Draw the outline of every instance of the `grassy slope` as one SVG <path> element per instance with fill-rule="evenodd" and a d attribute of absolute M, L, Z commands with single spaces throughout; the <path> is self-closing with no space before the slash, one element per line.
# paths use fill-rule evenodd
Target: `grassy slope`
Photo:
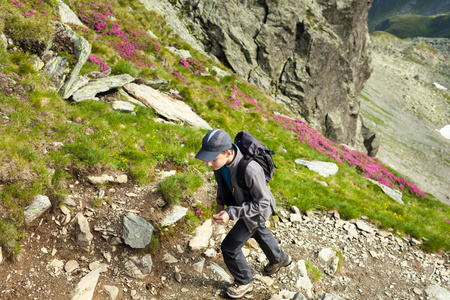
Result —
<path fill-rule="evenodd" d="M 147 11 L 135 1 L 122 0 L 113 2 L 115 18 L 122 28 L 150 29 L 161 39 L 152 41 L 142 32 L 136 35 L 146 40 L 147 47 L 139 51 L 152 66 L 139 67 L 131 57 L 120 58 L 109 42 L 121 38 L 101 35 L 96 32 L 73 28 L 93 44 L 92 54 L 99 58 L 117 73 L 125 72 L 137 77 L 171 79 L 171 88 L 178 89 L 185 102 L 191 105 L 211 126 L 223 128 L 233 135 L 242 130 L 248 130 L 278 152 L 274 158 L 279 168 L 270 186 L 280 206 L 296 204 L 301 210 L 316 209 L 338 209 L 343 217 L 349 219 L 366 215 L 381 226 L 430 240 L 423 246 L 430 250 L 450 249 L 448 207 L 437 202 L 429 195 L 423 198 L 405 189 L 403 200 L 408 204 L 401 206 L 384 194 L 380 189 L 361 176 L 362 168 L 338 161 L 339 173 L 331 178 L 321 178 L 316 174 L 295 164 L 294 160 L 298 158 L 332 161 L 333 155 L 326 146 L 342 149 L 303 124 L 303 131 L 287 121 L 276 118 L 273 111 L 283 112 L 284 108 L 272 102 L 265 94 L 236 76 L 226 77 L 221 80 L 213 76 L 203 77 L 186 68 L 164 47 L 169 45 L 181 49 L 190 50 L 193 57 L 209 68 L 214 64 L 177 38 L 158 14 Z M 208 171 L 205 165 L 189 156 L 198 150 L 204 131 L 185 126 L 161 124 L 154 121 L 155 113 L 149 109 L 137 107 L 136 115 L 115 112 L 107 104 L 93 101 L 70 104 L 49 88 L 50 81 L 30 67 L 32 63 L 31 55 L 19 51 L 10 53 L 0 46 L 1 72 L 17 77 L 15 85 L 22 85 L 26 92 L 20 97 L 0 93 L 0 112 L 9 119 L 0 126 L 0 143 L 1 163 L 8 165 L 10 171 L 5 178 L 0 177 L 0 211 L 7 211 L 7 217 L 0 222 L 0 245 L 13 256 L 19 252 L 21 233 L 26 227 L 23 222 L 23 210 L 38 193 L 47 194 L 57 206 L 64 202 L 64 181 L 72 176 L 68 170 L 77 164 L 89 167 L 101 166 L 124 171 L 138 184 L 151 183 L 156 167 L 163 161 L 170 161 L 181 167 L 187 160 L 186 176 L 179 176 L 180 183 L 195 188 Z M 46 36 L 45 32 L 29 34 L 32 30 L 38 31 L 51 26 L 35 27 L 36 18 L 21 18 L 22 11 L 9 4 L 8 8 L 18 21 L 13 22 L 2 13 L 0 20 L 0 28 L 18 42 L 22 36 Z M 45 5 L 50 18 L 40 15 L 40 22 L 46 22 L 56 14 L 55 5 Z M 82 71 L 97 70 L 101 67 L 91 62 Z M 61 142 L 65 145 L 59 148 L 52 146 L 54 142 Z M 329 186 L 324 188 L 317 180 L 326 181 Z M 170 201 L 183 203 L 181 196 Z M 71 0 L 70 5 L 82 2 Z M 279 152 L 280 148 L 286 149 L 287 153 Z M 28 6 L 39 1 L 28 1 Z M 90 129 L 94 134 L 85 134 Z"/>
<path fill-rule="evenodd" d="M 379 29 L 388 32 L 400 38 L 425 37 L 437 37 L 450 38 L 450 13 L 444 15 L 432 16 L 406 15 L 392 17 L 388 19 L 389 25 Z"/>
<path fill-rule="evenodd" d="M 394 1 L 388 0 L 374 0 L 368 16 L 368 27 L 370 32 L 374 31 L 376 26 L 383 21 L 397 15 L 400 12 L 407 7 L 409 8 L 408 14 L 425 15 L 429 15 L 430 8 L 435 4 L 428 0 L 419 0 L 415 1 L 407 0 L 398 0 Z M 412 4 L 410 3 L 413 2 L 413 6 L 407 6 Z"/>

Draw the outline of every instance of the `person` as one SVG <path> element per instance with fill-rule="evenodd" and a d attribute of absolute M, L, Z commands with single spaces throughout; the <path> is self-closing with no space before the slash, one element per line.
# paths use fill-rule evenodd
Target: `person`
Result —
<path fill-rule="evenodd" d="M 212 217 L 217 224 L 225 224 L 230 220 L 238 220 L 223 241 L 221 247 L 224 261 L 228 269 L 234 278 L 234 284 L 227 288 L 226 293 L 232 298 L 240 298 L 253 289 L 253 278 L 251 270 L 242 251 L 243 247 L 252 236 L 259 244 L 269 261 L 262 272 L 267 275 L 272 275 L 279 271 L 281 267 L 288 266 L 292 261 L 292 257 L 283 252 L 270 231 L 266 228 L 265 223 L 273 212 L 271 207 L 275 207 L 275 199 L 266 185 L 264 172 L 261 166 L 255 161 L 251 161 L 246 168 L 244 177 L 248 190 L 240 188 L 237 182 L 237 175 L 239 163 L 243 155 L 237 146 L 233 144 L 230 136 L 226 131 L 219 129 L 210 130 L 203 138 L 201 148 L 195 157 L 205 162 L 214 172 L 217 183 L 216 212 Z"/>

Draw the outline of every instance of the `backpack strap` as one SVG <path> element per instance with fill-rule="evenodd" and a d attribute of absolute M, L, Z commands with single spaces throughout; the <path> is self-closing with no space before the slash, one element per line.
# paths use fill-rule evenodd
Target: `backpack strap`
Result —
<path fill-rule="evenodd" d="M 248 190 L 248 188 L 245 181 L 245 174 L 248 164 L 255 159 L 247 154 L 245 154 L 239 163 L 237 173 L 237 179 L 238 185 L 241 189 Z"/>

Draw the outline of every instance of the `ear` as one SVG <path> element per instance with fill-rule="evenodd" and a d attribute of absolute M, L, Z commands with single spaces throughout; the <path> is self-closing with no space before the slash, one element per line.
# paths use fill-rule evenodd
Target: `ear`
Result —
<path fill-rule="evenodd" d="M 231 149 L 228 149 L 227 151 L 227 155 L 229 156 L 234 154 L 232 153 L 235 152 Z"/>

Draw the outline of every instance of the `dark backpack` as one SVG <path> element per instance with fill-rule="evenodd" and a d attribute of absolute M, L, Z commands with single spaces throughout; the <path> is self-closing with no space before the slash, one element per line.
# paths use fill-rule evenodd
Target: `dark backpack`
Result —
<path fill-rule="evenodd" d="M 274 174 L 274 169 L 278 167 L 275 165 L 272 157 L 275 153 L 274 151 L 270 150 L 270 148 L 264 145 L 256 138 L 248 132 L 244 131 L 240 131 L 236 136 L 234 142 L 238 147 L 244 156 L 241 160 L 238 167 L 238 173 L 237 178 L 238 184 L 240 188 L 248 190 L 245 181 L 245 171 L 249 163 L 254 160 L 263 168 L 266 180 L 266 184 L 270 181 Z"/>
<path fill-rule="evenodd" d="M 274 163 L 272 156 L 276 153 L 268 147 L 264 145 L 255 137 L 248 132 L 244 131 L 240 131 L 236 136 L 234 142 L 243 154 L 243 157 L 239 163 L 237 175 L 237 180 L 239 187 L 245 190 L 249 190 L 245 182 L 245 172 L 247 167 L 250 162 L 254 160 L 261 166 L 264 171 L 265 176 L 266 184 L 270 181 L 274 174 L 274 171 L 277 167 Z M 275 211 L 271 203 L 272 215 L 277 215 L 281 222 L 282 221 Z"/>

